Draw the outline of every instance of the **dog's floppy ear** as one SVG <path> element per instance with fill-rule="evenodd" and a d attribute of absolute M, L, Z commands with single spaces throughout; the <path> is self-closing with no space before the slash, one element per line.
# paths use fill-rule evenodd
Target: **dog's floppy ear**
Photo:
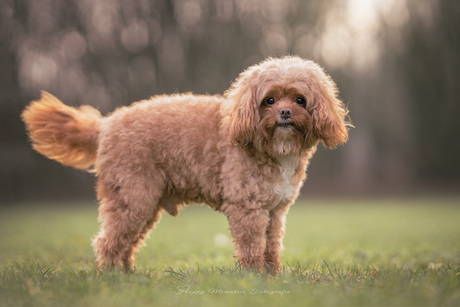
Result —
<path fill-rule="evenodd" d="M 348 112 L 342 101 L 337 96 L 337 89 L 336 85 L 329 76 L 324 73 L 321 84 L 317 87 L 315 98 L 314 97 L 316 103 L 312 109 L 313 125 L 314 132 L 327 148 L 334 148 L 338 145 L 345 143 L 348 138 L 348 132 L 347 127 L 353 127 L 350 123 L 347 122 L 347 116 Z"/>
<path fill-rule="evenodd" d="M 230 100 L 233 104 L 233 108 L 230 112 L 230 130 L 231 144 L 235 146 L 247 146 L 252 142 L 259 120 L 258 104 L 256 96 L 257 82 L 257 77 L 259 73 L 258 66 L 252 66 L 242 73 L 240 75 L 225 94 L 226 98 Z"/>

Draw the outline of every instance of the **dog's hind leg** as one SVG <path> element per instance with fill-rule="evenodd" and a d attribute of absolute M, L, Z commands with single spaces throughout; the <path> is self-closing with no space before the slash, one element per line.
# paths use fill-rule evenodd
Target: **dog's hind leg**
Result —
<path fill-rule="evenodd" d="M 136 253 L 143 244 L 149 233 L 155 226 L 161 217 L 163 210 L 160 206 L 157 206 L 154 211 L 153 215 L 150 220 L 148 220 L 138 237 L 137 240 L 132 243 L 131 248 L 126 254 L 124 258 L 124 263 L 125 268 L 129 268 L 135 263 L 136 259 Z"/>
<path fill-rule="evenodd" d="M 99 268 L 123 267 L 127 271 L 131 270 L 135 260 L 135 253 L 137 249 L 142 243 L 149 231 L 160 218 L 162 209 L 157 205 L 161 195 L 161 191 L 158 187 L 146 185 L 142 190 L 139 183 L 136 187 L 120 187 L 112 185 L 108 185 L 106 181 L 99 180 L 98 185 L 98 195 L 101 200 L 99 211 L 99 219 L 102 223 L 101 230 L 93 242 Z M 138 183 L 144 182 L 140 177 Z"/>

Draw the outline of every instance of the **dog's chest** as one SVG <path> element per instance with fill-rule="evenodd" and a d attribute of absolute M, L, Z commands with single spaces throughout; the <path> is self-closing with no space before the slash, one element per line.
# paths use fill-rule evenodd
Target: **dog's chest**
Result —
<path fill-rule="evenodd" d="M 278 179 L 275 184 L 274 189 L 275 193 L 278 197 L 278 201 L 282 201 L 291 197 L 294 193 L 296 191 L 297 185 L 294 179 L 295 173 L 299 165 L 300 159 L 294 156 L 288 156 L 286 157 L 282 157 L 278 159 L 280 171 L 280 175 Z"/>

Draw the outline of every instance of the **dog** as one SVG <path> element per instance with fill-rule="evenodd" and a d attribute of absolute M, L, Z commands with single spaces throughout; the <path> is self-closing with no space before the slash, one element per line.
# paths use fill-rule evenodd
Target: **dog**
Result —
<path fill-rule="evenodd" d="M 68 166 L 95 171 L 97 178 L 97 191 L 101 229 L 93 241 L 98 267 L 102 269 L 115 267 L 129 271 L 135 269 L 135 254 L 164 211 L 175 217 L 182 206 L 194 203 L 204 203 L 226 215 L 240 265 L 245 269 L 267 270 L 275 273 L 281 269 L 280 255 L 285 228 L 286 213 L 297 197 L 306 177 L 306 170 L 319 142 L 330 149 L 346 142 L 350 125 L 347 108 L 339 98 L 336 84 L 317 63 L 294 56 L 286 56 L 281 58 L 269 58 L 241 73 L 223 95 L 174 94 L 157 96 L 122 107 L 104 117 L 94 108 L 86 105 L 76 108 L 65 105 L 49 93 L 43 92 L 40 100 L 32 102 L 21 115 L 35 150 L 47 157 Z"/>

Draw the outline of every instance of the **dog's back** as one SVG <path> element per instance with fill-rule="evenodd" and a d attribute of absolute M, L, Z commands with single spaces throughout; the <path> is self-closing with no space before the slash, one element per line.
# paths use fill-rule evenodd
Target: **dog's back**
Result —
<path fill-rule="evenodd" d="M 217 96 L 198 96 L 190 94 L 159 96 L 118 109 L 102 121 L 96 169 L 103 181 L 116 181 L 111 184 L 123 187 L 138 186 L 142 184 L 154 186 L 163 191 L 162 202 L 166 205 L 192 202 L 203 202 L 217 206 L 220 196 L 219 180 L 216 176 L 220 171 L 223 156 L 220 152 L 228 142 L 228 136 L 221 134 L 221 105 L 224 99 Z M 134 179 L 135 184 L 128 183 Z"/>

